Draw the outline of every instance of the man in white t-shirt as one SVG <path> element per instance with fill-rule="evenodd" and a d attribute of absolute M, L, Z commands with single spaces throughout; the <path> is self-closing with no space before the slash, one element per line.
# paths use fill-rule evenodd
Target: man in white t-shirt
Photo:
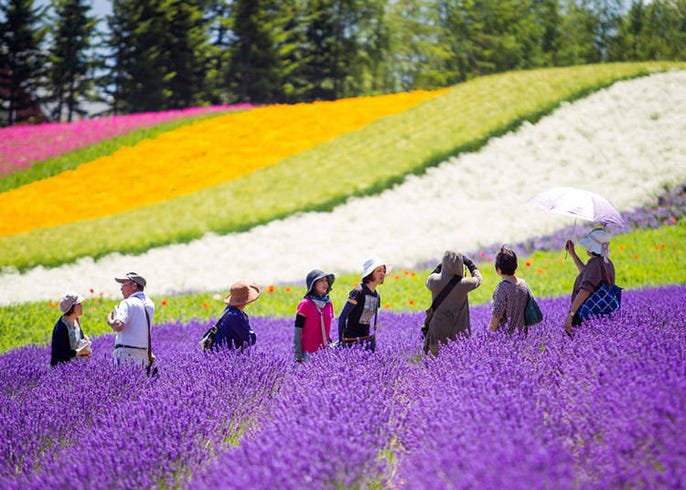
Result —
<path fill-rule="evenodd" d="M 134 363 L 144 366 L 148 365 L 149 329 L 151 327 L 155 308 L 154 303 L 143 293 L 147 282 L 143 277 L 134 272 L 130 272 L 121 277 L 116 277 L 115 281 L 121 283 L 121 290 L 124 300 L 107 316 L 107 324 L 116 332 L 114 354 L 115 363 Z"/>

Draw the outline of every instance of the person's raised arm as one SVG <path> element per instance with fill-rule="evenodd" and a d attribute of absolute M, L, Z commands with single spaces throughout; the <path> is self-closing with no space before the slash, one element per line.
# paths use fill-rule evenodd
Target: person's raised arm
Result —
<path fill-rule="evenodd" d="M 568 240 L 565 245 L 565 249 L 569 254 L 572 258 L 579 272 L 583 272 L 582 271 L 585 265 L 578 256 L 575 250 L 574 243 L 570 240 Z"/>

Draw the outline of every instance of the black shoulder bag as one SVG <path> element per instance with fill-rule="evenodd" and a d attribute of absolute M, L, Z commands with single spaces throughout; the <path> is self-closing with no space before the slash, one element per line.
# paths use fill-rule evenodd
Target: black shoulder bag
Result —
<path fill-rule="evenodd" d="M 226 315 L 229 311 L 229 308 L 227 308 L 214 325 L 205 332 L 202 338 L 199 343 L 200 347 L 204 351 L 211 349 L 214 345 L 214 343 L 219 326 Z"/>
<path fill-rule="evenodd" d="M 427 334 L 429 325 L 434 313 L 436 310 L 447 296 L 456 285 L 461 280 L 461 276 L 455 275 L 451 279 L 444 287 L 441 291 L 432 302 L 431 306 L 425 311 L 426 314 L 424 322 L 421 327 L 422 337 L 425 338 Z"/>

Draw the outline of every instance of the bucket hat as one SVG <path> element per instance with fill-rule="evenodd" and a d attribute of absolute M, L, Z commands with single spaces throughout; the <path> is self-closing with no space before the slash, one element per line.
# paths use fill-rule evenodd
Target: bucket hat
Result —
<path fill-rule="evenodd" d="M 84 301 L 84 297 L 74 292 L 69 292 L 64 295 L 60 301 L 59 305 L 60 311 L 64 314 L 68 312 L 73 305 L 82 303 Z"/>
<path fill-rule="evenodd" d="M 243 281 L 238 281 L 231 285 L 229 294 L 224 301 L 228 306 L 235 306 L 246 305 L 256 300 L 261 294 L 259 287 L 255 285 L 247 283 Z"/>
<path fill-rule="evenodd" d="M 308 273 L 306 279 L 306 286 L 307 290 L 306 292 L 306 296 L 312 293 L 312 289 L 315 283 L 319 280 L 323 278 L 327 278 L 328 285 L 330 291 L 332 286 L 335 281 L 335 275 L 332 273 L 326 273 L 318 269 L 314 269 Z"/>
<path fill-rule="evenodd" d="M 391 267 L 384 262 L 380 257 L 376 256 L 372 256 L 365 260 L 363 265 L 362 278 L 364 279 L 369 275 L 378 267 L 384 265 L 386 268 L 386 274 L 391 270 Z"/>
<path fill-rule="evenodd" d="M 609 254 L 609 244 L 611 235 L 601 228 L 596 228 L 591 231 L 580 239 L 579 243 L 589 251 L 607 258 Z"/>

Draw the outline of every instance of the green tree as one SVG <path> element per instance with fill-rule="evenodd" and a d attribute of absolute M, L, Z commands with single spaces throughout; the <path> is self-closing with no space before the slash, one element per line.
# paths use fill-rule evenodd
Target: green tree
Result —
<path fill-rule="evenodd" d="M 228 75 L 228 80 L 240 102 L 263 103 L 278 99 L 283 96 L 281 66 L 274 36 L 278 30 L 277 20 L 279 19 L 278 0 L 237 0 L 234 6 L 233 27 L 234 41 L 230 49 L 230 69 Z"/>
<path fill-rule="evenodd" d="M 654 59 L 686 60 L 686 0 L 655 0 L 646 6 L 640 30 L 635 26 L 636 45 L 638 58 L 643 60 Z"/>
<path fill-rule="evenodd" d="M 207 100 L 213 104 L 225 103 L 235 98 L 226 82 L 226 74 L 229 68 L 230 56 L 229 48 L 231 44 L 233 19 L 232 14 L 233 0 L 212 0 L 205 10 L 205 16 L 208 33 L 208 43 L 204 50 L 207 63 L 205 81 Z"/>
<path fill-rule="evenodd" d="M 126 113 L 161 110 L 166 108 L 170 97 L 165 85 L 169 77 L 166 68 L 166 61 L 163 57 L 163 42 L 166 35 L 165 4 L 164 0 L 113 0 L 112 15 L 108 17 L 109 34 L 108 39 L 108 46 L 111 52 L 107 66 L 109 74 L 105 79 L 105 83 L 113 98 L 113 112 L 118 113 Z"/>
<path fill-rule="evenodd" d="M 332 100 L 349 94 L 344 90 L 352 75 L 352 71 L 357 61 L 357 51 L 359 47 L 357 40 L 359 30 L 357 24 L 358 3 L 353 0 L 311 0 L 308 5 L 307 27 L 305 33 L 306 39 L 303 63 L 303 73 L 311 86 L 306 95 L 307 100 Z"/>
<path fill-rule="evenodd" d="M 207 19 L 203 16 L 206 1 L 202 0 L 168 0 L 164 6 L 165 17 L 163 22 L 166 32 L 162 39 L 161 56 L 165 66 L 165 89 L 169 95 L 166 104 L 166 108 L 184 108 L 204 103 L 205 83 L 209 63 Z"/>
<path fill-rule="evenodd" d="M 66 109 L 66 120 L 72 121 L 75 113 L 79 111 L 80 102 L 93 86 L 93 74 L 94 62 L 88 52 L 97 21 L 89 15 L 90 7 L 84 0 L 54 0 L 55 15 L 51 23 L 52 44 L 49 50 L 49 65 L 48 70 L 49 88 L 52 93 L 51 100 L 55 105 L 52 115 L 53 119 L 62 120 Z"/>
<path fill-rule="evenodd" d="M 435 0 L 399 0 L 391 3 L 385 13 L 385 24 L 388 29 L 388 48 L 384 53 L 383 76 L 383 86 L 386 91 L 393 92 L 418 88 L 434 88 L 444 86 L 460 78 L 459 59 L 452 43 L 455 42 L 444 23 L 439 20 L 440 6 Z"/>
<path fill-rule="evenodd" d="M 201 0 L 192 1 L 170 0 L 114 0 L 112 14 L 108 19 L 109 32 L 108 45 L 111 53 L 108 63 L 108 77 L 103 81 L 113 98 L 113 108 L 115 112 L 129 112 L 152 111 L 196 105 L 204 102 L 204 85 L 207 69 L 207 25 L 203 14 L 208 3 Z"/>
<path fill-rule="evenodd" d="M 566 66 L 601 62 L 601 54 L 595 42 L 599 23 L 599 18 L 592 3 L 587 0 L 566 0 L 562 7 L 560 49 L 558 53 L 558 65 Z"/>
<path fill-rule="evenodd" d="M 11 125 L 21 121 L 23 117 L 36 117 L 36 114 L 24 114 L 37 105 L 38 99 L 37 95 L 41 77 L 44 57 L 40 47 L 46 31 L 38 26 L 38 22 L 45 10 L 44 8 L 35 8 L 33 0 L 11 0 L 0 2 L 0 85 L 1 107 L 5 124 Z"/>
<path fill-rule="evenodd" d="M 355 60 L 350 74 L 349 81 L 344 88 L 343 96 L 385 92 L 385 87 L 383 81 L 384 59 L 390 45 L 390 32 L 385 23 L 386 6 L 387 0 L 369 0 L 357 2 L 353 19 L 356 32 L 354 42 L 356 46 L 352 55 Z"/>

